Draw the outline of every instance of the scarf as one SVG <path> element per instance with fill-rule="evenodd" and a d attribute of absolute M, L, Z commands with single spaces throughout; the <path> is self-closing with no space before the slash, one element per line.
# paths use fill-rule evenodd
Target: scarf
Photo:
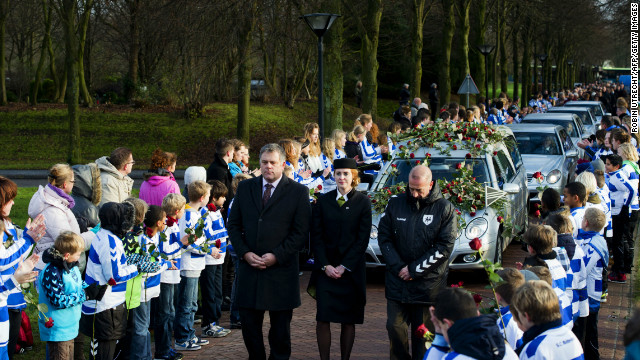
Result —
<path fill-rule="evenodd" d="M 71 196 L 67 194 L 61 189 L 52 185 L 53 184 L 47 184 L 47 186 L 51 189 L 59 196 L 64 199 L 68 201 L 68 208 L 72 210 L 75 205 L 75 201 Z"/>
<path fill-rule="evenodd" d="M 548 330 L 554 328 L 562 326 L 562 320 L 558 319 L 553 321 L 537 325 L 532 326 L 529 330 L 525 331 L 522 339 L 523 343 L 517 350 L 516 348 L 516 352 L 519 356 L 525 346 L 539 335 Z"/>

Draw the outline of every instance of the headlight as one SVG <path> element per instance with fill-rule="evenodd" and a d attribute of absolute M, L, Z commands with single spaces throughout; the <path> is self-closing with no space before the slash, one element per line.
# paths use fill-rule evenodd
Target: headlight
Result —
<path fill-rule="evenodd" d="M 554 184 L 560 180 L 561 178 L 561 171 L 556 169 L 548 173 L 546 180 L 549 184 Z"/>
<path fill-rule="evenodd" d="M 378 237 L 378 230 L 376 225 L 372 225 L 371 231 L 370 234 L 370 238 L 373 239 L 377 239 Z"/>
<path fill-rule="evenodd" d="M 484 235 L 488 228 L 488 221 L 484 218 L 476 218 L 469 222 L 470 223 L 466 226 L 465 233 L 467 238 L 470 239 L 478 238 Z"/>

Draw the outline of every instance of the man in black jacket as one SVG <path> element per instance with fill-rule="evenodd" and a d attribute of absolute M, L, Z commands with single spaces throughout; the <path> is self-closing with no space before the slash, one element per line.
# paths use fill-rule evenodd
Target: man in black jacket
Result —
<path fill-rule="evenodd" d="M 238 270 L 237 299 L 241 318 L 243 338 L 248 351 L 250 360 L 267 360 L 263 341 L 262 326 L 265 311 L 269 311 L 270 322 L 269 341 L 271 353 L 269 359 L 280 360 L 289 358 L 291 353 L 290 326 L 293 309 L 301 305 L 299 282 L 298 253 L 309 238 L 309 226 L 311 215 L 311 209 L 309 203 L 309 189 L 283 175 L 285 160 L 284 150 L 276 144 L 267 144 L 260 151 L 261 176 L 240 182 L 230 214 L 227 226 L 229 237 L 240 261 Z"/>
<path fill-rule="evenodd" d="M 213 161 L 207 170 L 207 181 L 214 180 L 219 180 L 228 188 L 228 194 L 223 206 L 226 211 L 229 207 L 233 194 L 231 187 L 233 178 L 229 169 L 229 163 L 233 160 L 234 150 L 234 146 L 230 139 L 222 138 L 216 142 L 215 147 L 216 153 Z M 222 217 L 224 218 L 226 223 L 226 217 Z"/>
<path fill-rule="evenodd" d="M 446 286 L 449 259 L 457 234 L 457 221 L 453 205 L 443 197 L 437 185 L 433 182 L 430 169 L 422 165 L 415 166 L 409 175 L 409 183 L 406 193 L 391 198 L 379 224 L 379 242 L 382 254 L 386 261 L 385 290 L 387 301 L 387 329 L 390 342 L 390 359 L 422 359 L 426 350 L 424 339 L 416 335 L 416 330 L 421 324 L 429 322 L 429 306 L 432 305 L 438 292 Z M 411 324 L 412 344 L 412 355 L 409 355 L 407 329 Z"/>

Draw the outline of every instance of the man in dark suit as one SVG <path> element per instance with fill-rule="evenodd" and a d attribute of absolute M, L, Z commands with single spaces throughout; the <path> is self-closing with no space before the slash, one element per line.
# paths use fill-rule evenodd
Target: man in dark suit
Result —
<path fill-rule="evenodd" d="M 228 194 L 223 207 L 227 210 L 233 195 L 231 187 L 233 178 L 229 169 L 229 163 L 233 160 L 234 150 L 234 146 L 232 141 L 226 138 L 221 138 L 216 142 L 215 147 L 216 154 L 214 155 L 214 159 L 207 170 L 207 181 L 214 180 L 219 180 L 228 188 Z"/>
<path fill-rule="evenodd" d="M 265 311 L 269 311 L 270 322 L 269 341 L 271 352 L 269 359 L 289 359 L 291 353 L 290 326 L 293 309 L 301 305 L 298 272 L 299 274 L 298 253 L 308 240 L 311 209 L 309 203 L 309 192 L 306 187 L 283 176 L 285 161 L 285 151 L 276 144 L 267 144 L 260 150 L 260 164 L 262 176 L 243 181 L 239 184 L 229 217 L 227 229 L 233 246 L 240 261 L 238 272 L 238 283 L 237 298 L 241 318 L 243 338 L 248 351 L 250 360 L 262 360 L 267 358 L 263 341 L 262 326 Z"/>

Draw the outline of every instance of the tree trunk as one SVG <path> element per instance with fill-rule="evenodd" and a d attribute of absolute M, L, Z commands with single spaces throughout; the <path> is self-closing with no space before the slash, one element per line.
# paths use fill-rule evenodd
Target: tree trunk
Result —
<path fill-rule="evenodd" d="M 452 45 L 452 41 L 455 31 L 454 0 L 442 0 L 442 3 L 444 12 L 443 19 L 444 17 L 443 39 L 442 43 L 443 55 L 441 59 L 441 64 L 439 77 L 440 95 L 440 104 L 448 104 L 450 101 L 451 88 L 450 65 L 450 61 Z"/>
<path fill-rule="evenodd" d="M 507 7 L 504 1 L 502 1 L 498 10 L 501 13 L 499 21 L 500 23 L 499 27 L 500 45 L 499 49 L 500 51 L 500 78 L 501 92 L 508 93 L 508 69 L 507 65 L 508 57 L 507 59 L 506 40 L 506 17 L 507 19 L 506 10 Z"/>
<path fill-rule="evenodd" d="M 463 61 L 463 65 L 464 71 L 463 78 L 468 74 L 470 74 L 469 49 L 469 41 L 470 23 L 469 14 L 470 10 L 471 0 L 463 0 L 461 6 L 461 48 Z"/>
<path fill-rule="evenodd" d="M 251 55 L 253 32 L 256 22 L 257 4 L 257 0 L 252 0 L 249 5 L 250 7 L 249 12 L 245 14 L 244 23 L 240 24 L 240 40 L 239 49 L 241 49 L 240 62 L 238 72 L 238 113 L 237 136 L 248 145 L 249 141 L 249 113 L 251 89 L 251 77 L 253 64 L 251 59 Z"/>
<path fill-rule="evenodd" d="M 485 92 L 485 57 L 474 47 L 480 45 L 485 44 L 485 35 L 487 26 L 486 15 L 487 0 L 478 0 L 477 2 L 478 6 L 473 13 L 475 14 L 475 21 L 476 27 L 474 28 L 475 40 L 475 46 L 472 47 L 473 50 L 471 54 L 473 61 L 471 63 L 474 75 L 474 80 L 476 83 L 481 95 L 488 96 Z"/>
<path fill-rule="evenodd" d="M 65 70 L 60 82 L 59 92 L 59 96 L 57 100 L 58 103 L 63 103 L 66 99 L 66 95 L 68 79 L 67 69 L 65 63 Z"/>
<path fill-rule="evenodd" d="M 518 55 L 519 57 L 518 47 L 518 43 L 517 30 L 512 35 L 512 50 L 513 72 L 513 81 L 514 85 L 512 97 L 515 100 L 519 95 L 519 62 Z"/>
<path fill-rule="evenodd" d="M 432 4 L 425 10 L 426 0 L 408 0 L 408 6 L 412 9 L 411 16 L 411 35 L 412 39 L 411 60 L 412 65 L 411 68 L 411 77 L 410 86 L 412 97 L 421 97 L 422 65 L 423 37 L 423 29 L 426 18 Z"/>
<path fill-rule="evenodd" d="M 6 85 L 5 78 L 6 80 L 5 66 L 6 68 L 5 59 L 5 26 L 8 15 L 9 0 L 0 0 L 0 86 L 1 92 L 0 101 L 0 105 L 7 105 L 7 96 Z"/>
<path fill-rule="evenodd" d="M 343 87 L 344 85 L 342 63 L 343 21 L 341 17 L 335 20 L 331 28 L 324 36 L 325 44 L 324 59 L 324 87 L 323 91 L 325 95 L 324 109 L 325 115 L 325 134 L 320 134 L 326 138 L 331 135 L 332 131 L 336 129 L 342 129 L 343 93 Z M 328 0 L 325 7 L 329 13 L 342 14 L 341 0 Z"/>
<path fill-rule="evenodd" d="M 530 25 L 531 21 L 527 19 L 527 24 L 524 29 L 522 33 L 523 44 L 522 67 L 522 79 L 523 77 L 522 96 L 523 104 L 528 104 L 531 94 L 531 55 L 530 51 L 531 43 L 531 31 L 528 25 Z"/>
<path fill-rule="evenodd" d="M 41 3 L 43 12 L 44 32 L 42 41 L 41 48 L 40 56 L 35 76 L 35 80 L 31 97 L 31 103 L 33 106 L 37 105 L 38 94 L 42 76 L 42 72 L 47 54 L 48 43 L 50 40 L 51 20 L 52 8 L 48 4 L 48 0 L 42 0 Z M 55 99 L 49 99 L 50 102 Z M 58 85 L 54 83 L 54 87 Z"/>
<path fill-rule="evenodd" d="M 78 41 L 75 30 L 77 4 L 75 0 L 62 0 L 60 11 L 62 16 L 62 23 L 65 41 L 65 65 L 67 76 L 67 95 L 66 100 L 68 108 L 69 128 L 69 138 L 67 160 L 70 164 L 76 164 L 81 162 L 80 142 L 79 110 L 79 92 L 80 92 L 78 80 Z"/>
<path fill-rule="evenodd" d="M 128 68 L 128 82 L 125 95 L 129 102 L 134 95 L 137 88 L 138 78 L 138 70 L 139 64 L 138 60 L 140 51 L 140 39 L 139 28 L 138 13 L 140 6 L 140 0 L 128 0 L 129 4 L 130 22 L 129 26 L 130 30 Z"/>
<path fill-rule="evenodd" d="M 380 21 L 382 16 L 383 6 L 382 0 L 367 0 L 367 13 L 365 21 L 363 25 L 364 33 L 360 30 L 360 35 L 362 39 L 361 50 L 363 93 L 363 112 L 371 114 L 374 120 L 377 118 L 377 73 L 379 65 L 377 58 L 377 54 L 379 38 Z"/>
<path fill-rule="evenodd" d="M 79 84 L 85 105 L 90 107 L 93 103 L 90 93 L 86 84 L 84 70 L 84 57 L 86 38 L 87 30 L 90 19 L 91 11 L 94 0 L 85 0 L 83 12 L 79 20 L 78 29 L 78 53 L 77 57 L 78 61 L 77 67 L 79 72 L 78 77 Z"/>

